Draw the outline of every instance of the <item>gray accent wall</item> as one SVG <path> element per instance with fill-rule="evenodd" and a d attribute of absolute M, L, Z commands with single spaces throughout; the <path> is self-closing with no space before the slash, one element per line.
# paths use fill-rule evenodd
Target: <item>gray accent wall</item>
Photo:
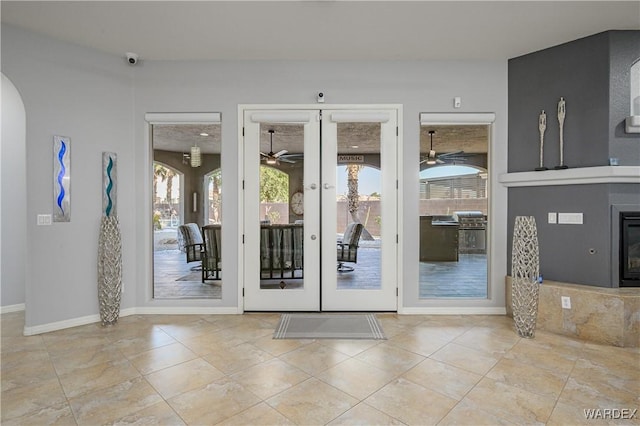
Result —
<path fill-rule="evenodd" d="M 630 107 L 630 69 L 633 64 L 640 60 L 640 31 L 612 31 L 608 32 L 610 39 L 610 76 L 609 89 L 610 93 L 609 124 L 609 156 L 619 158 L 621 165 L 640 165 L 640 133 L 625 133 L 625 118 L 631 114 Z"/>
<path fill-rule="evenodd" d="M 511 260 L 511 246 L 515 216 L 535 216 L 538 234 L 540 257 L 540 272 L 545 279 L 603 287 L 610 287 L 610 248 L 609 198 L 608 185 L 573 185 L 565 186 L 509 188 L 509 221 L 508 230 L 509 240 L 508 255 Z M 547 212 L 583 213 L 584 221 L 583 225 L 567 224 L 548 224 Z M 594 250 L 594 254 L 589 253 L 590 248 Z"/>
<path fill-rule="evenodd" d="M 545 140 L 545 166 L 551 168 L 559 164 L 559 126 L 557 118 L 557 102 L 561 95 L 566 99 L 565 144 L 565 164 L 572 168 L 608 165 L 608 157 L 618 157 L 621 166 L 640 166 L 640 134 L 628 134 L 624 132 L 624 120 L 630 113 L 630 67 L 640 56 L 640 31 L 608 31 L 512 59 L 508 61 L 509 89 L 508 171 L 513 172 L 532 171 L 539 163 L 538 116 L 542 108 L 547 111 L 547 128 Z M 612 230 L 612 204 L 640 205 L 640 184 L 583 184 L 571 185 L 510 188 L 508 192 L 508 249 L 510 262 L 514 218 L 518 215 L 534 215 L 538 225 L 541 271 L 545 278 L 558 281 L 604 287 L 617 287 L 618 283 L 611 271 L 618 268 L 617 239 L 616 230 Z M 584 223 L 580 225 L 548 224 L 547 216 L 549 212 L 583 213 Z"/>
<path fill-rule="evenodd" d="M 509 172 L 532 171 L 539 163 L 539 142 L 538 119 L 541 110 L 545 110 L 547 117 L 547 126 L 545 137 L 544 165 L 549 168 L 559 165 L 559 125 L 557 117 L 557 104 L 561 96 L 566 100 L 566 116 L 564 126 L 564 163 L 571 167 L 587 167 L 607 164 L 609 153 L 608 145 L 609 133 L 609 37 L 604 33 L 508 60 L 509 90 L 508 100 L 509 110 Z"/>

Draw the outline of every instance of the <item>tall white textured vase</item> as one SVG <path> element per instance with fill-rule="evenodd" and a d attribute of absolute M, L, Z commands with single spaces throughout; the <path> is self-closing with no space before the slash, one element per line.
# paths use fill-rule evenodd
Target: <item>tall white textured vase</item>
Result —
<path fill-rule="evenodd" d="M 100 228 L 98 254 L 98 295 L 101 321 L 103 325 L 111 325 L 116 323 L 119 318 L 122 286 L 122 268 L 121 237 L 117 215 L 117 158 L 115 153 L 104 152 L 103 157 L 103 211 Z"/>
<path fill-rule="evenodd" d="M 512 308 L 516 331 L 520 337 L 534 338 L 538 309 L 539 287 L 538 279 L 539 275 L 539 250 L 535 218 L 531 216 L 516 216 L 515 221 L 512 248 Z"/>

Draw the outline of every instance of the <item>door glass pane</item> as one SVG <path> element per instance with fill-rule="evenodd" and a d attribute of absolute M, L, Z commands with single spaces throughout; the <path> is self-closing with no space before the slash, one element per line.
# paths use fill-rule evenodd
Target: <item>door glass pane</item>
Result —
<path fill-rule="evenodd" d="M 269 123 L 260 125 L 260 188 L 259 192 L 260 248 L 260 261 L 256 263 L 260 270 L 260 288 L 277 290 L 292 289 L 300 289 L 304 288 L 303 259 L 304 213 L 303 192 L 304 160 L 304 129 L 303 125 Z"/>
<path fill-rule="evenodd" d="M 221 245 L 221 124 L 156 124 L 152 126 L 153 166 L 153 254 L 154 276 L 153 297 L 167 299 L 222 298 Z"/>
<path fill-rule="evenodd" d="M 337 123 L 337 151 L 338 155 L 336 172 L 337 192 L 336 204 L 337 214 L 337 289 L 381 289 L 381 231 L 384 221 L 381 214 L 381 206 L 383 194 L 381 194 L 380 123 Z"/>
<path fill-rule="evenodd" d="M 487 271 L 488 175 L 488 145 L 489 125 L 460 125 L 456 126 L 421 126 L 420 137 L 420 179 L 419 222 L 420 226 L 419 281 L 419 298 L 487 298 Z"/>

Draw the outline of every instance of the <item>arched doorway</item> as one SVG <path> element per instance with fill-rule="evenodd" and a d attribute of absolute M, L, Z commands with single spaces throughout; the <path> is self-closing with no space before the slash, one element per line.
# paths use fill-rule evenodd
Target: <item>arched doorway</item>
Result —
<path fill-rule="evenodd" d="M 154 161 L 153 168 L 154 172 L 153 179 L 153 198 L 154 230 L 174 230 L 180 225 L 184 223 L 184 193 L 183 188 L 184 174 L 178 170 L 168 165 L 158 161 Z"/>
<path fill-rule="evenodd" d="M 2 152 L 0 174 L 1 225 L 0 230 L 1 240 L 0 253 L 1 264 L 0 271 L 0 291 L 2 295 L 2 313 L 24 309 L 25 303 L 26 262 L 27 244 L 27 207 L 26 196 L 27 192 L 26 179 L 26 114 L 24 104 L 18 90 L 6 76 L 2 73 L 2 124 L 1 128 L 2 138 Z"/>

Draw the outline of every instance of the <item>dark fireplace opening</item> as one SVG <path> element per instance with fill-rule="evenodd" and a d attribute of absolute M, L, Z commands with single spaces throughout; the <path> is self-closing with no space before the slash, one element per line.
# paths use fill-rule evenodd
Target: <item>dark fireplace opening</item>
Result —
<path fill-rule="evenodd" d="M 620 212 L 620 287 L 640 287 L 640 212 Z"/>

